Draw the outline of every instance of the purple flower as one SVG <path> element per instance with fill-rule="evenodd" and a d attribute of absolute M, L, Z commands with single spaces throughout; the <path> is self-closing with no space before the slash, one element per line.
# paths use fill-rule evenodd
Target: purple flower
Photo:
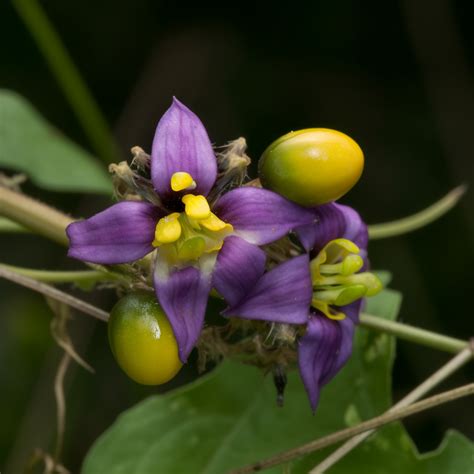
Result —
<path fill-rule="evenodd" d="M 272 242 L 284 236 L 291 230 L 314 221 L 314 214 L 270 191 L 251 187 L 244 187 L 232 190 L 213 203 L 206 200 L 217 179 L 217 162 L 205 128 L 197 116 L 175 98 L 172 105 L 159 121 L 153 143 L 151 159 L 151 179 L 161 206 L 142 201 L 122 201 L 88 219 L 71 224 L 66 230 L 70 241 L 69 256 L 88 262 L 110 264 L 133 262 L 156 250 L 154 285 L 158 300 L 168 316 L 178 343 L 180 359 L 185 363 L 202 330 L 209 291 L 213 285 L 231 303 L 248 291 L 263 274 L 259 267 L 265 258 L 258 246 Z"/>
<path fill-rule="evenodd" d="M 230 307 L 225 311 L 225 315 L 293 324 L 306 324 L 306 329 L 298 344 L 298 362 L 300 372 L 313 412 L 317 406 L 321 387 L 330 381 L 346 362 L 351 354 L 354 329 L 359 317 L 363 297 L 375 295 L 382 288 L 379 279 L 365 270 L 367 266 L 367 246 L 368 240 L 367 227 L 356 211 L 347 206 L 331 203 L 311 209 L 318 221 L 314 224 L 302 226 L 296 230 L 301 242 L 308 253 L 292 259 L 264 273 L 264 265 L 255 260 L 255 265 L 259 265 L 260 278 L 246 288 L 230 302 Z"/>

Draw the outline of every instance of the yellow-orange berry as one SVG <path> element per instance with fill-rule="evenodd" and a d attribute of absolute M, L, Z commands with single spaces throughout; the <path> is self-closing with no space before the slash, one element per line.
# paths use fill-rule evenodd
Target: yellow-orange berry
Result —
<path fill-rule="evenodd" d="M 335 130 L 320 128 L 311 128 L 288 133 L 271 144 L 264 152 L 259 162 L 259 176 L 263 186 L 280 194 L 304 206 L 310 207 L 337 200 L 351 189 L 357 182 L 362 174 L 364 163 L 364 156 L 360 147 L 353 139 L 341 132 Z"/>
<path fill-rule="evenodd" d="M 157 385 L 165 383 L 173 378 L 181 368 L 182 364 L 179 358 L 177 342 L 167 317 L 153 294 L 146 292 L 135 292 L 125 296 L 118 301 L 111 312 L 108 327 L 109 342 L 114 356 L 118 364 L 127 375 L 136 382 L 147 385 Z"/>

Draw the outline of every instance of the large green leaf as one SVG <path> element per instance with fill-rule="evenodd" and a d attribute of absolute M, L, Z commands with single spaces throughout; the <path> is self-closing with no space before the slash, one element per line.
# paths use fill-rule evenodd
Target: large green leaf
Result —
<path fill-rule="evenodd" d="M 97 162 L 91 155 L 68 139 L 55 129 L 23 98 L 14 92 L 6 90 L 0 90 L 0 167 L 23 172 L 37 185 L 43 188 L 57 191 L 90 192 L 111 194 L 112 188 L 104 166 Z"/>
<path fill-rule="evenodd" d="M 358 329 L 354 353 L 349 363 L 333 381 L 324 389 L 317 413 L 312 416 L 298 373 L 290 373 L 284 408 L 276 408 L 273 381 L 255 369 L 229 362 L 224 363 L 210 375 L 175 392 L 150 398 L 123 414 L 116 422 L 96 443 L 85 460 L 82 474 L 141 474 L 164 473 L 222 474 L 228 470 L 298 445 L 381 413 L 390 406 L 390 374 L 394 351 L 393 337 Z M 385 428 L 371 440 L 355 450 L 329 472 L 342 474 L 371 473 L 472 473 L 473 445 L 458 434 L 451 434 L 438 452 L 420 459 L 401 424 L 394 424 Z M 386 290 L 369 304 L 368 311 L 387 318 L 395 318 L 401 298 L 397 292 Z M 292 464 L 291 473 L 304 473 L 331 451 L 327 449 Z M 284 472 L 281 466 L 268 472 Z"/>

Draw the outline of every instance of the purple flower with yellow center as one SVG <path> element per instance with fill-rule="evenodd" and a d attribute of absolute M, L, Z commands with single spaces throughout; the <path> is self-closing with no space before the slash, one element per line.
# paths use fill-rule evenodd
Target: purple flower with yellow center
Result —
<path fill-rule="evenodd" d="M 180 360 L 185 363 L 202 330 L 209 292 L 213 285 L 231 303 L 234 291 L 250 289 L 262 252 L 257 246 L 270 243 L 284 236 L 292 229 L 314 222 L 314 214 L 271 191 L 252 187 L 241 187 L 225 193 L 212 203 L 207 198 L 217 179 L 217 161 L 206 131 L 198 117 L 175 98 L 172 105 L 159 121 L 153 143 L 151 158 L 151 179 L 160 205 L 143 201 L 122 201 L 83 221 L 73 223 L 66 229 L 70 241 L 69 256 L 88 262 L 103 264 L 116 264 L 133 262 L 156 250 L 156 255 L 153 279 L 157 297 L 169 320 L 178 343 Z"/>
<path fill-rule="evenodd" d="M 264 273 L 264 259 L 259 268 L 260 274 L 254 271 L 254 280 L 244 292 L 231 305 L 226 311 L 226 315 L 291 324 L 306 324 L 305 332 L 298 342 L 298 362 L 300 372 L 313 412 L 317 406 L 321 387 L 330 381 L 345 364 L 352 352 L 352 343 L 355 326 L 358 322 L 363 298 L 377 294 L 382 287 L 378 277 L 367 271 L 367 246 L 368 240 L 367 227 L 355 210 L 332 202 L 311 209 L 318 223 L 299 227 L 296 231 L 307 253 L 287 261 Z"/>

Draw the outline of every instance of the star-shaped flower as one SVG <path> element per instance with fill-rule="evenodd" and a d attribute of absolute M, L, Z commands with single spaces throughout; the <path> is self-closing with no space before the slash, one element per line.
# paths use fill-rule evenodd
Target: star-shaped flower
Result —
<path fill-rule="evenodd" d="M 151 178 L 160 206 L 144 201 L 125 201 L 117 203 L 88 219 L 71 224 L 66 230 L 70 241 L 69 256 L 88 262 L 110 264 L 133 262 L 156 250 L 154 285 L 157 297 L 168 317 L 178 343 L 180 359 L 185 363 L 203 328 L 205 311 L 210 290 L 214 286 L 229 303 L 234 302 L 236 293 L 242 294 L 251 288 L 256 278 L 261 277 L 260 263 L 266 259 L 258 246 L 270 243 L 282 237 L 295 228 L 313 223 L 315 219 L 313 213 L 271 191 L 252 187 L 241 187 L 225 193 L 214 202 L 209 202 L 207 198 L 215 185 L 217 176 L 217 161 L 205 128 L 197 116 L 175 98 L 172 105 L 159 121 L 153 143 L 151 158 Z"/>

